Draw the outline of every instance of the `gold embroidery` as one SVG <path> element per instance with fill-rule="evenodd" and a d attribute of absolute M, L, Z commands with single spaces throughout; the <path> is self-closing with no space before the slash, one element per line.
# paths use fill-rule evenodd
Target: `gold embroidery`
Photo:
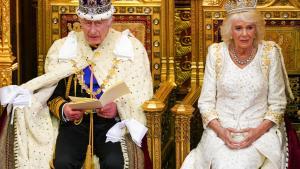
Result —
<path fill-rule="evenodd" d="M 267 119 L 272 121 L 278 125 L 279 123 L 280 125 L 283 120 L 283 114 L 279 112 L 275 112 L 269 111 L 265 113 L 265 115 L 264 119 Z"/>
<path fill-rule="evenodd" d="M 218 113 L 215 111 L 208 111 L 201 114 L 203 124 L 205 125 L 203 126 L 207 126 L 210 121 L 214 119 L 217 119 L 218 117 Z"/>
<path fill-rule="evenodd" d="M 84 80 L 84 72 L 82 69 L 77 75 L 77 76 L 79 83 L 85 91 L 89 94 L 91 94 L 95 96 L 99 94 L 107 85 L 110 79 L 115 75 L 117 71 L 116 71 L 118 67 L 118 63 L 121 61 L 114 58 L 112 67 L 108 72 L 108 74 L 99 87 L 95 92 L 90 89 L 89 88 L 85 83 Z M 94 64 L 92 63 L 90 64 L 91 68 L 91 72 L 95 72 L 93 70 Z"/>
<path fill-rule="evenodd" d="M 75 73 L 76 74 L 82 70 L 80 69 L 76 66 L 76 62 L 74 60 L 70 60 L 71 63 Z"/>
<path fill-rule="evenodd" d="M 215 69 L 216 75 L 216 79 L 219 79 L 221 71 L 222 66 L 221 59 L 221 55 L 220 44 L 216 44 L 216 60 L 215 67 L 216 71 Z"/>
<path fill-rule="evenodd" d="M 73 75 L 72 75 L 70 76 L 69 76 L 66 88 L 65 97 L 65 98 L 69 98 L 68 97 L 70 93 L 71 84 L 72 84 Z"/>
<path fill-rule="evenodd" d="M 263 42 L 263 50 L 262 61 L 261 66 L 262 72 L 266 80 L 267 78 L 268 80 L 269 70 L 270 64 L 271 62 L 269 57 L 270 53 L 270 52 L 272 49 L 272 45 L 271 43 Z"/>
<path fill-rule="evenodd" d="M 61 105 L 66 101 L 61 97 L 58 97 L 48 102 L 49 109 L 53 114 L 53 115 L 59 119 L 60 119 L 60 109 Z"/>

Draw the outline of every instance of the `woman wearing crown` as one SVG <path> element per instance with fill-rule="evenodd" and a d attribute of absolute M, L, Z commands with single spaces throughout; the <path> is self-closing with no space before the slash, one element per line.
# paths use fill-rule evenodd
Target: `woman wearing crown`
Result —
<path fill-rule="evenodd" d="M 96 168 L 107 169 L 119 169 L 146 168 L 151 167 L 151 163 L 143 163 L 148 154 L 141 151 L 147 151 L 143 139 L 146 133 L 146 118 L 141 107 L 144 101 L 152 97 L 153 91 L 151 75 L 147 53 L 142 43 L 138 40 L 127 30 L 119 32 L 111 28 L 114 8 L 109 0 L 98 1 L 94 0 L 80 0 L 77 12 L 82 31 L 78 32 L 71 31 L 68 36 L 55 41 L 49 49 L 45 62 L 45 74 L 31 80 L 20 86 L 8 86 L 0 89 L 0 103 L 7 107 L 7 113 L 11 112 L 8 108 L 13 106 L 12 119 L 14 125 L 13 134 L 9 137 L 13 137 L 13 152 L 7 156 L 0 155 L 0 168 L 43 169 L 53 168 L 58 169 L 92 169 Z M 83 108 L 75 109 L 68 105 L 72 96 L 85 98 L 99 99 L 104 92 L 121 81 L 125 81 L 131 93 L 123 95 L 100 108 L 89 110 Z M 8 139 L 4 139 L 0 130 L 0 143 L 3 139 L 10 146 Z M 14 161 L 14 166 L 10 166 L 9 161 Z M 97 161 L 92 160 L 95 156 L 99 157 Z"/>
<path fill-rule="evenodd" d="M 204 80 L 200 97 L 198 104 L 202 118 L 203 124 L 205 129 L 200 142 L 196 148 L 189 153 L 182 166 L 182 169 L 274 169 L 282 169 L 286 167 L 285 156 L 286 158 L 286 150 L 282 121 L 287 101 L 286 97 L 293 97 L 288 83 L 287 76 L 280 48 L 276 43 L 269 41 L 263 41 L 264 33 L 264 20 L 255 9 L 256 0 L 248 1 L 231 1 L 226 4 L 225 8 L 228 14 L 221 28 L 221 35 L 224 42 L 212 44 L 209 48 L 206 63 Z"/>

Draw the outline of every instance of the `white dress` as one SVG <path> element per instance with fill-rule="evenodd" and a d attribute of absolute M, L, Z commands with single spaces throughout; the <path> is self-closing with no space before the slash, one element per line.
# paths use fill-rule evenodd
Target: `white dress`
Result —
<path fill-rule="evenodd" d="M 280 50 L 274 42 L 269 42 L 263 41 L 259 46 L 255 57 L 246 67 L 240 68 L 234 63 L 230 57 L 226 43 L 213 44 L 209 47 L 205 70 L 204 80 L 201 95 L 198 104 L 202 118 L 204 128 L 205 128 L 200 142 L 196 148 L 189 153 L 182 166 L 182 169 L 256 169 L 261 167 L 264 169 L 279 169 L 284 168 L 283 162 L 285 158 L 284 153 L 281 133 L 278 129 L 281 123 L 286 104 L 285 85 L 281 62 L 281 55 Z M 255 128 L 265 119 L 273 121 L 276 125 L 263 135 L 249 147 L 241 150 L 235 150 L 229 149 L 213 130 L 207 128 L 207 124 L 214 119 L 218 119 L 224 128 Z"/>

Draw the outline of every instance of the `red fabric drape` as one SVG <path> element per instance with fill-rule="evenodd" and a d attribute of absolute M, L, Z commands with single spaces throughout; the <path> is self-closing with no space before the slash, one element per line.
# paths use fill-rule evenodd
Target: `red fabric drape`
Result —
<path fill-rule="evenodd" d="M 288 138 L 288 148 L 289 154 L 288 169 L 300 169 L 300 142 L 296 132 L 288 118 L 285 117 L 285 121 L 287 134 Z"/>
<path fill-rule="evenodd" d="M 5 108 L 0 117 L 0 138 L 3 132 L 4 127 L 7 121 L 7 113 Z"/>
<path fill-rule="evenodd" d="M 147 143 L 147 137 L 145 136 L 142 141 L 142 150 L 144 154 L 144 158 L 145 162 L 144 160 L 145 165 L 144 169 L 153 169 L 153 165 L 151 160 L 149 154 Z"/>

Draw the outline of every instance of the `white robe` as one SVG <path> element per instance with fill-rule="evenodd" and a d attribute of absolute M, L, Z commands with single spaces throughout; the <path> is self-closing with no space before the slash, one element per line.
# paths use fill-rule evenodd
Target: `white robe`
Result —
<path fill-rule="evenodd" d="M 231 60 L 226 43 L 213 44 L 209 47 L 205 70 L 204 80 L 201 95 L 198 104 L 202 118 L 203 124 L 205 129 L 200 142 L 197 147 L 188 154 L 182 166 L 182 169 L 211 169 L 209 167 L 221 169 L 258 169 L 263 162 L 262 169 L 281 169 L 285 168 L 286 148 L 285 141 L 285 137 L 282 124 L 282 119 L 286 104 L 285 86 L 286 72 L 282 63 L 282 58 L 280 48 L 273 42 L 263 41 L 259 46 L 255 57 L 246 67 L 240 68 Z M 263 135 L 250 146 L 244 149 L 238 150 L 233 150 L 229 149 L 213 130 L 206 126 L 212 119 L 218 119 L 224 128 L 235 128 L 239 127 L 239 129 L 256 127 L 265 119 L 273 121 L 276 125 Z"/>
<path fill-rule="evenodd" d="M 15 167 L 23 169 L 34 169 L 32 168 L 46 169 L 50 168 L 49 162 L 52 160 L 54 147 L 56 139 L 58 126 L 57 119 L 50 115 L 46 102 L 53 92 L 59 80 L 69 76 L 84 68 L 88 65 L 87 60 L 92 61 L 95 65 L 95 76 L 100 85 L 107 75 L 112 65 L 113 57 L 121 61 L 118 65 L 117 73 L 109 80 L 108 87 L 119 81 L 124 81 L 130 89 L 131 93 L 123 96 L 116 101 L 118 112 L 122 120 L 130 119 L 134 119 L 144 125 L 146 125 L 146 118 L 141 106 L 144 102 L 152 97 L 153 93 L 152 81 L 151 76 L 148 57 L 144 47 L 136 38 L 129 36 L 128 37 L 132 45 L 132 50 L 134 54 L 132 58 L 126 58 L 123 56 L 117 56 L 114 52 L 118 47 L 121 37 L 121 33 L 111 29 L 106 38 L 96 50 L 92 51 L 84 39 L 83 32 L 78 33 L 72 32 L 65 38 L 55 41 L 48 52 L 45 65 L 46 74 L 38 77 L 20 86 L 30 91 L 33 93 L 31 97 L 32 104 L 23 108 L 19 107 L 14 109 L 14 132 L 15 142 L 14 147 Z M 64 50 L 76 51 L 74 52 L 61 51 L 68 38 L 70 47 Z M 123 135 L 128 132 L 124 127 Z M 122 44 L 126 46 L 129 44 Z M 73 56 L 70 54 L 76 54 Z"/>

